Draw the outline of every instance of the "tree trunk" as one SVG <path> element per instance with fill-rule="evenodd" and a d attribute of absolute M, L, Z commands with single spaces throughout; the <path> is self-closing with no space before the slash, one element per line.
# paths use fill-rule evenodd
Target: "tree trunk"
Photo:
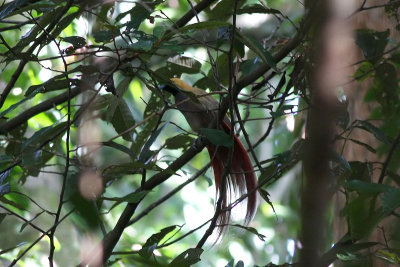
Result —
<path fill-rule="evenodd" d="M 364 98 L 366 93 L 372 84 L 372 79 L 368 79 L 360 83 L 356 81 L 350 83 L 344 87 L 344 89 L 347 99 L 350 122 L 357 120 L 365 120 L 369 118 L 372 110 L 377 104 L 372 102 L 364 103 Z M 375 8 L 357 12 L 350 19 L 348 25 L 353 31 L 357 29 L 370 29 L 378 31 L 384 31 L 390 28 L 391 38 L 395 40 L 399 40 L 399 33 L 395 30 L 396 22 L 388 19 L 386 15 L 383 7 L 379 8 Z M 341 143 L 337 147 L 339 153 L 343 151 L 344 158 L 348 161 L 373 162 L 381 160 L 378 156 L 364 147 L 348 141 L 343 148 Z M 344 206 L 345 200 L 343 193 L 339 192 L 335 195 L 334 204 L 334 238 L 335 242 L 339 241 L 347 232 L 348 228 L 347 223 L 340 215 L 340 212 Z M 349 67 L 351 65 L 349 73 L 354 74 L 359 65 L 352 65 L 355 63 L 365 59 L 360 48 L 353 42 L 346 59 Z M 375 148 L 379 146 L 379 144 L 374 136 L 367 132 L 356 128 L 349 137 L 358 140 Z M 368 241 L 371 241 L 384 243 L 382 232 L 378 229 L 376 229 L 370 236 Z M 389 266 L 384 262 L 375 257 L 371 257 L 370 261 L 362 266 Z M 389 1 L 370 0 L 365 3 L 366 7 L 382 5 Z M 390 220 L 387 219 L 379 224 L 384 227 L 387 235 L 390 230 Z M 374 170 L 373 175 L 374 182 L 377 182 L 378 176 L 381 170 Z M 364 0 L 358 0 L 353 10 L 356 11 L 362 4 Z M 337 261 L 334 266 L 351 266 Z"/>

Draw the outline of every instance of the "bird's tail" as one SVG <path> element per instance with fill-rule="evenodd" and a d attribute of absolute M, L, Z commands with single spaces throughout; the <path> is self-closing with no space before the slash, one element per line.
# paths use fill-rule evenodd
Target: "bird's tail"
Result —
<path fill-rule="evenodd" d="M 217 194 L 223 192 L 222 199 L 222 211 L 218 218 L 219 231 L 221 234 L 225 226 L 227 226 L 230 220 L 230 210 L 224 209 L 229 206 L 234 199 L 234 196 L 241 195 L 248 193 L 247 202 L 247 210 L 245 218 L 245 223 L 248 224 L 254 216 L 257 206 L 257 181 L 251 161 L 247 152 L 243 145 L 237 136 L 234 135 L 233 155 L 230 172 L 228 174 L 224 189 L 221 188 L 222 181 L 221 181 L 224 170 L 228 160 L 229 148 L 221 146 L 217 147 L 211 143 L 207 146 L 210 156 L 212 165 L 214 172 Z M 230 133 L 230 127 L 223 121 L 223 127 L 226 132 Z"/>

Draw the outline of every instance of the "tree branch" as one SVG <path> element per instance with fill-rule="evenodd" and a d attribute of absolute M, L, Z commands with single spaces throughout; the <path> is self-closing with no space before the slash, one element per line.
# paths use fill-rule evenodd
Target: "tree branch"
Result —
<path fill-rule="evenodd" d="M 59 22 L 62 17 L 67 13 L 69 9 L 72 5 L 74 1 L 75 0 L 69 0 L 65 6 L 54 18 L 54 19 L 51 24 L 47 27 L 47 31 L 42 33 L 34 42 L 29 48 L 26 52 L 27 55 L 29 55 L 33 53 L 33 52 L 48 36 L 47 32 L 48 32 L 50 32 Z M 29 61 L 25 56 L 20 62 L 16 70 L 13 74 L 10 80 L 0 96 L 0 109 L 4 104 L 6 99 L 11 90 L 14 86 L 25 66 L 28 62 Z"/>
<path fill-rule="evenodd" d="M 169 167 L 161 172 L 156 174 L 149 179 L 142 187 L 136 190 L 136 192 L 149 191 L 153 189 L 157 186 L 164 182 L 169 178 L 178 170 L 182 167 L 188 162 L 205 147 L 206 142 L 203 138 L 199 138 L 195 140 L 195 145 L 191 146 L 186 152 L 179 157 L 179 158 L 169 165 Z M 140 201 L 136 203 L 128 203 L 120 217 L 116 225 L 113 230 L 108 233 L 103 240 L 104 254 L 103 259 L 105 263 L 111 255 L 114 248 L 121 236 L 126 226 L 128 226 L 131 218 L 140 202 Z"/>
<path fill-rule="evenodd" d="M 205 141 L 201 139 L 197 139 L 196 148 L 193 146 L 189 149 L 180 157 L 169 166 L 169 168 L 153 176 L 140 188 L 136 192 L 147 190 L 151 190 L 168 179 L 171 175 L 171 172 L 175 172 L 183 166 L 205 147 Z M 106 262 L 111 255 L 114 248 L 121 236 L 125 228 L 128 224 L 137 207 L 140 203 L 140 201 L 136 203 L 129 203 L 124 210 L 113 230 L 109 232 L 103 240 L 104 252 L 103 261 Z M 303 22 L 297 35 L 291 40 L 275 54 L 273 55 L 275 62 L 279 62 L 298 46 L 308 31 L 311 19 L 308 15 Z M 241 90 L 256 80 L 272 67 L 268 66 L 270 65 L 264 64 L 249 75 L 242 78 L 232 87 L 232 97 L 236 99 Z M 224 117 L 229 106 L 229 97 L 225 97 L 222 102 L 219 116 L 223 118 Z M 196 13 L 191 10 L 183 17 L 175 25 L 182 26 L 190 20 Z M 200 11 L 213 2 L 212 0 L 204 0 L 196 6 L 194 8 L 196 12 Z M 191 15 L 190 19 L 182 19 L 186 16 L 189 16 L 189 12 Z M 174 26 L 175 29 L 178 26 Z"/>
<path fill-rule="evenodd" d="M 0 134 L 5 134 L 12 130 L 16 128 L 27 121 L 31 118 L 42 112 L 49 110 L 55 106 L 65 102 L 70 98 L 74 97 L 81 93 L 81 89 L 78 87 L 71 89 L 70 93 L 67 91 L 28 109 L 20 114 L 14 118 L 0 125 Z"/>

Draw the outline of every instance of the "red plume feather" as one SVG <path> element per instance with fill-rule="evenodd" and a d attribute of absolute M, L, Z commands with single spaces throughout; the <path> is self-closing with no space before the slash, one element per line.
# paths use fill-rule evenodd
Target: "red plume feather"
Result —
<path fill-rule="evenodd" d="M 245 218 L 245 223 L 248 224 L 255 214 L 257 206 L 257 182 L 252 163 L 246 150 L 238 137 L 234 134 L 233 156 L 231 166 L 231 171 L 229 174 L 227 182 L 225 185 L 225 193 L 222 200 L 222 209 L 228 207 L 233 195 L 237 194 L 242 195 L 249 192 L 247 200 L 247 210 Z M 221 191 L 221 178 L 226 164 L 229 148 L 221 146 L 217 147 L 210 143 L 207 147 L 210 156 L 212 165 L 214 172 L 217 193 Z M 220 231 L 229 223 L 230 215 L 230 211 L 225 211 L 220 214 L 217 224 L 221 226 Z M 222 125 L 225 132 L 230 133 L 231 129 L 227 123 L 223 121 Z"/>

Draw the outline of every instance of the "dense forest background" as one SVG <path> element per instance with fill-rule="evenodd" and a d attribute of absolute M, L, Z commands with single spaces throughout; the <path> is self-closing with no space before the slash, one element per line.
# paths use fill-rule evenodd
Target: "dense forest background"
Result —
<path fill-rule="evenodd" d="M 1 0 L 0 8 L 0 265 L 6 266 L 239 266 L 370 266 L 400 265 L 400 172 L 400 104 L 399 100 L 400 56 L 400 0 L 360 0 L 356 1 L 212 0 L 127 1 L 97 0 L 65 1 Z M 204 148 L 207 142 L 227 147 L 226 136 L 217 131 L 207 131 L 201 136 L 193 132 L 168 93 L 160 89 L 160 84 L 168 84 L 173 76 L 212 94 L 220 102 L 220 112 L 230 116 L 235 131 L 248 151 L 258 178 L 259 208 L 250 225 L 243 225 L 245 195 L 232 204 L 233 219 L 221 239 L 212 221 L 217 205 L 215 183 L 209 155 Z"/>

